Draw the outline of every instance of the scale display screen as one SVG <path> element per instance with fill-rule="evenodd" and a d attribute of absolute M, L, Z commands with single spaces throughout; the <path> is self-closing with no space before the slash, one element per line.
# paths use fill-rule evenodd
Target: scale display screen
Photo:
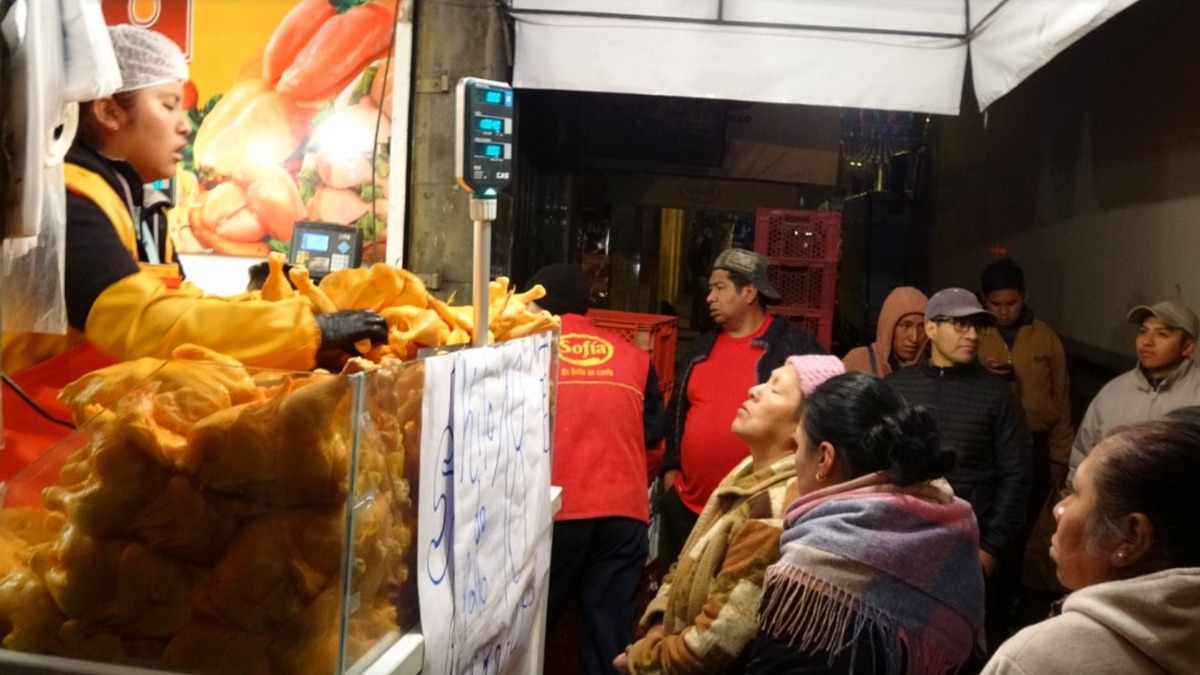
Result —
<path fill-rule="evenodd" d="M 505 120 L 498 118 L 481 116 L 476 118 L 476 129 L 481 132 L 495 134 L 500 134 L 505 132 Z"/>
<path fill-rule="evenodd" d="M 305 232 L 302 236 L 300 248 L 303 250 L 325 252 L 329 249 L 329 235 L 315 232 Z"/>
<path fill-rule="evenodd" d="M 477 90 L 477 100 L 486 105 L 495 105 L 508 107 L 512 107 L 512 92 L 495 89 L 489 89 L 481 88 Z"/>
<path fill-rule="evenodd" d="M 456 86 L 456 179 L 463 188 L 473 193 L 497 192 L 507 185 L 511 177 L 514 157 L 514 105 L 512 89 L 508 84 L 475 78 L 462 78 Z"/>
<path fill-rule="evenodd" d="M 475 156 L 481 158 L 498 159 L 502 159 L 506 157 L 505 145 L 496 143 L 475 143 Z"/>
<path fill-rule="evenodd" d="M 305 265 L 314 279 L 320 279 L 331 272 L 361 266 L 362 248 L 361 235 L 356 227 L 324 222 L 308 221 L 296 222 L 289 252 L 289 263 L 294 264 Z"/>

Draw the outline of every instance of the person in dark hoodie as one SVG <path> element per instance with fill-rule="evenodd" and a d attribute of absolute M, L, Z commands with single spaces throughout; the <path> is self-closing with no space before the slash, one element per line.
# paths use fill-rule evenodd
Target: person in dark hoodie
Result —
<path fill-rule="evenodd" d="M 632 641 L 637 595 L 649 553 L 647 449 L 658 445 L 663 435 L 663 400 L 649 355 L 614 333 L 595 326 L 587 317 L 589 296 L 585 274 L 579 265 L 551 264 L 536 272 L 529 285 L 542 284 L 547 294 L 530 307 L 549 311 L 561 318 L 560 359 L 551 474 L 552 484 L 563 487 L 562 505 L 553 522 L 547 625 L 556 626 L 571 598 L 578 598 L 582 623 L 579 644 L 580 672 L 589 675 L 610 674 L 612 661 Z"/>
<path fill-rule="evenodd" d="M 926 343 L 927 337 L 924 331 L 924 314 L 928 298 L 924 293 L 913 287 L 904 286 L 895 288 L 884 301 L 878 318 L 876 338 L 872 344 L 851 350 L 843 359 L 847 372 L 864 372 L 884 378 L 895 370 L 911 365 L 917 361 Z"/>
<path fill-rule="evenodd" d="M 980 538 L 979 560 L 988 578 L 988 642 L 997 642 L 1007 627 L 1014 599 L 1001 582 L 1012 577 L 995 573 L 999 564 L 1010 565 L 1018 563 L 1016 554 L 1025 521 L 1031 477 L 1029 437 L 1014 386 L 983 368 L 976 358 L 980 337 L 991 330 L 997 319 L 982 307 L 973 293 L 963 288 L 946 288 L 930 298 L 926 311 L 925 329 L 929 339 L 928 357 L 909 367 L 893 373 L 885 380 L 912 405 L 927 406 L 932 412 L 948 449 L 956 452 L 957 464 L 946 476 L 956 495 L 970 503 L 979 522 Z"/>

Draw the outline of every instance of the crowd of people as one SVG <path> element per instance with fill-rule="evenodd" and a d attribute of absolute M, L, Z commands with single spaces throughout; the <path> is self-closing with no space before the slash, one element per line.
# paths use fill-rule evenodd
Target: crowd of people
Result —
<path fill-rule="evenodd" d="M 1131 309 L 1137 367 L 1109 382 L 1092 401 L 1077 432 L 1072 426 L 1067 360 L 1062 340 L 1029 306 L 1023 270 L 1010 259 L 999 260 L 983 270 L 979 292 L 949 287 L 929 296 L 910 286 L 894 289 L 880 309 L 876 340 L 839 358 L 829 356 L 810 334 L 766 312 L 781 297 L 768 281 L 765 257 L 734 248 L 719 255 L 712 269 L 707 304 L 717 329 L 698 338 L 681 361 L 665 416 L 658 563 L 665 576 L 638 621 L 610 622 L 604 650 L 589 637 L 581 654 L 582 673 L 660 673 L 1046 674 L 1065 672 L 1183 674 L 1200 668 L 1200 541 L 1191 531 L 1199 504 L 1191 487 L 1200 477 L 1200 376 L 1191 359 L 1200 325 L 1194 312 L 1176 299 Z M 604 598 L 631 618 L 640 592 L 627 582 Z M 629 405 L 629 428 L 649 441 L 650 406 Z M 590 425 L 589 457 L 596 457 L 612 427 Z M 611 490 L 612 481 L 574 481 L 583 493 Z M 556 461 L 575 449 L 556 443 Z M 634 479 L 653 478 L 639 466 Z"/>
<path fill-rule="evenodd" d="M 712 265 L 706 304 L 716 329 L 699 337 L 681 362 L 666 410 L 646 354 L 587 321 L 587 284 L 579 268 L 552 265 L 534 277 L 548 292 L 538 304 L 563 317 L 563 338 L 599 344 L 605 367 L 568 369 L 559 381 L 553 481 L 564 487 L 563 507 L 554 524 L 549 603 L 552 627 L 572 600 L 581 610 L 580 668 L 586 673 L 812 673 L 1163 674 L 1200 673 L 1200 538 L 1194 532 L 1200 480 L 1200 371 L 1193 366 L 1200 319 L 1178 299 L 1131 309 L 1137 366 L 1108 383 L 1091 402 L 1077 431 L 1072 427 L 1067 361 L 1062 341 L 1030 308 L 1022 269 L 1009 259 L 985 268 L 978 292 L 950 287 L 928 296 L 917 288 L 896 288 L 881 306 L 875 342 L 836 359 L 811 334 L 766 311 L 782 297 L 769 281 L 766 258 L 748 250 L 728 249 Z M 144 182 L 172 177 L 188 128 L 181 103 L 188 74 L 184 55 L 169 40 L 145 29 L 117 25 L 110 33 L 124 83 L 117 93 L 80 105 L 78 136 L 67 158 L 66 301 L 70 335 L 4 334 L 3 365 L 10 372 L 39 365 L 69 374 L 66 361 L 92 349 L 109 359 L 168 354 L 178 344 L 194 341 L 258 366 L 312 369 L 322 352 L 387 338 L 383 318 L 365 310 L 315 316 L 306 303 L 233 303 L 166 288 L 140 265 L 160 261 L 162 251 L 137 220 Z M 648 450 L 665 440 L 657 559 L 665 578 L 635 626 L 640 584 L 649 556 Z"/>

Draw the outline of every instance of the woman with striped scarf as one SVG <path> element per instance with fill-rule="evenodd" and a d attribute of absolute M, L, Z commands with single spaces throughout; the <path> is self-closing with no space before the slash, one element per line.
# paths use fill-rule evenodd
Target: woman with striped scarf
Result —
<path fill-rule="evenodd" d="M 937 675 L 957 671 L 983 643 L 984 580 L 978 557 L 978 528 L 970 505 L 955 496 L 942 477 L 954 463 L 953 453 L 942 448 L 934 419 L 923 408 L 911 408 L 880 379 L 861 373 L 851 373 L 827 380 L 807 401 L 795 437 L 798 448 L 795 458 L 800 497 L 787 508 L 780 544 L 781 559 L 767 570 L 759 613 L 759 627 L 746 673 L 753 675 L 808 673 Z"/>

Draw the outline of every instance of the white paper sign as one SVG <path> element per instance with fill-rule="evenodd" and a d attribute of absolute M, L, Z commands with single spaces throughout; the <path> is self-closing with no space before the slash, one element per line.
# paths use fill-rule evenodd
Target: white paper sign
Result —
<path fill-rule="evenodd" d="M 549 565 L 551 404 L 550 391 L 552 335 L 542 334 L 485 348 L 468 350 L 427 360 L 419 496 L 418 562 L 422 628 L 426 642 L 425 672 L 482 675 L 509 673 L 530 640 L 536 615 L 543 602 Z"/>

